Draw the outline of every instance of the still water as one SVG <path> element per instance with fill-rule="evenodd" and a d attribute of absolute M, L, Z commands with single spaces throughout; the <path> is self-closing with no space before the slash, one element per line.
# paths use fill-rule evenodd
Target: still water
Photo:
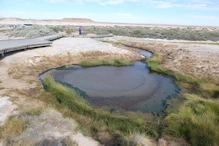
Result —
<path fill-rule="evenodd" d="M 173 82 L 171 78 L 160 75 L 156 73 L 150 73 L 150 72 L 147 66 L 143 61 L 135 62 L 132 66 L 119 67 L 105 66 L 84 68 L 80 66 L 73 66 L 70 68 L 59 68 L 51 70 L 41 75 L 40 78 L 43 79 L 47 75 L 53 76 L 56 81 L 66 84 L 70 85 L 74 88 L 79 89 L 81 93 L 85 93 L 84 96 L 90 103 L 96 106 L 106 106 L 112 108 L 119 108 L 132 111 L 150 112 L 154 112 L 158 113 L 163 111 L 165 108 L 165 102 L 169 97 L 175 96 L 179 93 L 179 89 Z M 136 50 L 147 57 L 151 57 L 153 55 L 146 51 L 140 50 Z"/>

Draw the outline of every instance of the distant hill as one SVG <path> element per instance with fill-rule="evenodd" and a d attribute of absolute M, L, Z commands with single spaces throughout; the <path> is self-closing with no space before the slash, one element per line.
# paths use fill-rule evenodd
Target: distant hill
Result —
<path fill-rule="evenodd" d="M 13 17 L 9 18 L 1 18 L 1 20 L 8 21 L 24 21 L 24 19 Z"/>
<path fill-rule="evenodd" d="M 64 18 L 60 21 L 63 22 L 94 22 L 90 19 L 82 18 Z"/>
<path fill-rule="evenodd" d="M 32 21 L 36 22 L 47 21 L 52 21 L 56 22 L 54 21 L 61 22 L 82 22 L 86 23 L 87 21 L 87 23 L 91 22 L 95 22 L 90 19 L 84 18 L 64 18 L 60 20 L 56 19 L 45 19 L 41 20 L 35 19 L 25 19 L 17 18 L 13 17 L 15 18 L 0 18 L 1 21 Z"/>

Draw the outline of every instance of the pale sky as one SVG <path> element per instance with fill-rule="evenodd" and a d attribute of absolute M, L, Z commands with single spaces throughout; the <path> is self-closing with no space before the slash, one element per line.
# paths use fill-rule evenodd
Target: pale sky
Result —
<path fill-rule="evenodd" d="M 168 24 L 191 25 L 200 25 L 219 26 L 219 0 L 153 0 L 0 0 L 0 17 L 16 17 L 30 19 L 51 19 L 74 18 L 72 17 L 81 18 L 89 18 L 95 21 L 100 22 L 111 22 L 134 23 L 161 24 Z"/>

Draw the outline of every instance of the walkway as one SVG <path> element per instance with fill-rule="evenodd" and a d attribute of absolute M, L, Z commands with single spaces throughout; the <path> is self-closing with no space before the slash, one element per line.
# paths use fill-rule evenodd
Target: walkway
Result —
<path fill-rule="evenodd" d="M 6 40 L 1 40 L 0 43 L 0 53 L 3 57 L 5 53 L 11 52 L 19 50 L 24 50 L 32 48 L 41 47 L 49 46 L 53 43 L 51 41 L 64 37 L 66 36 L 64 35 L 49 35 L 51 36 L 46 36 L 38 38 L 32 39 L 22 39 Z"/>

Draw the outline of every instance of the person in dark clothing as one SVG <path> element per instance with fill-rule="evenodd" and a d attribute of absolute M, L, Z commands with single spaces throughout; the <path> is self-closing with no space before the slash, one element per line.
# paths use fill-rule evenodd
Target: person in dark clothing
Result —
<path fill-rule="evenodd" d="M 82 27 L 80 25 L 78 31 L 79 29 L 79 35 L 83 34 L 82 33 Z"/>

